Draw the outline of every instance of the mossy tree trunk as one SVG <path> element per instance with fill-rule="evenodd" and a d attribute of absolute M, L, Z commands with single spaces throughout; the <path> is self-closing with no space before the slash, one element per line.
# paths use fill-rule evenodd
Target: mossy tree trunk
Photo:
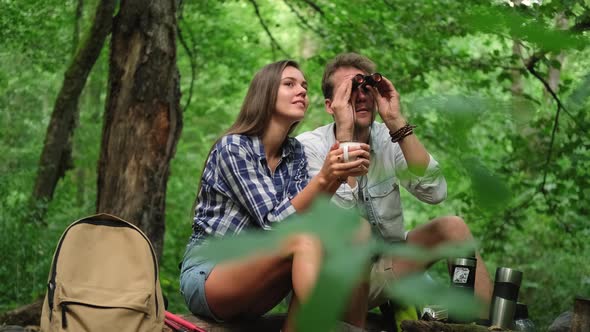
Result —
<path fill-rule="evenodd" d="M 172 0 L 151 1 L 137 0 L 126 0 L 120 2 L 120 10 L 114 21 L 112 33 L 109 78 L 109 89 L 107 97 L 98 174 L 97 212 L 103 212 L 117 215 L 139 226 L 150 239 L 160 258 L 162 252 L 165 227 L 165 200 L 170 161 L 174 155 L 182 126 L 182 115 L 179 104 L 180 99 L 179 76 L 176 60 L 176 2 Z"/>

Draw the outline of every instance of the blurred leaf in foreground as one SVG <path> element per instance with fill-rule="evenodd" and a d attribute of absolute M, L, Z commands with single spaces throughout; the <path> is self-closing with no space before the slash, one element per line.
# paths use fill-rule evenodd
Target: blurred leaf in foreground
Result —
<path fill-rule="evenodd" d="M 388 243 L 381 241 L 377 241 L 376 244 L 377 251 L 384 256 L 407 259 L 419 262 L 430 262 L 445 259 L 460 257 L 470 257 L 476 249 L 477 245 L 476 241 L 469 241 L 460 243 L 448 244 L 443 244 L 431 249 L 427 249 L 413 245 L 402 243 Z"/>
<path fill-rule="evenodd" d="M 483 209 L 493 211 L 505 207 L 511 198 L 511 194 L 506 184 L 499 178 L 495 175 L 478 160 L 474 158 L 470 158 L 465 160 L 464 161 L 464 166 L 470 176 L 476 204 Z"/>
<path fill-rule="evenodd" d="M 316 202 L 308 212 L 298 215 L 293 215 L 283 222 L 274 224 L 272 230 L 266 231 L 257 230 L 245 231 L 239 235 L 220 238 L 211 239 L 206 246 L 199 248 L 199 255 L 217 261 L 240 258 L 259 252 L 267 252 L 276 248 L 289 236 L 302 233 L 313 234 L 321 239 L 328 252 L 339 248 L 348 246 L 359 226 L 359 217 L 355 210 L 344 210 L 331 205 L 327 199 L 321 199 Z"/>
<path fill-rule="evenodd" d="M 276 225 L 271 231 L 253 231 L 234 236 L 211 240 L 208 245 L 199 249 L 199 255 L 218 261 L 242 257 L 259 252 L 267 252 L 278 247 L 282 240 L 293 234 L 306 233 L 320 237 L 325 248 L 325 254 L 317 283 L 310 297 L 301 307 L 297 315 L 296 324 L 301 331 L 327 331 L 335 326 L 345 310 L 353 290 L 368 274 L 371 258 L 377 254 L 392 256 L 420 261 L 431 261 L 443 258 L 462 257 L 474 251 L 476 242 L 471 242 L 454 245 L 445 245 L 429 250 L 403 244 L 392 244 L 377 240 L 359 242 L 357 238 L 360 223 L 358 214 L 352 210 L 344 210 L 331 205 L 328 200 L 319 200 L 308 213 L 294 216 L 287 221 Z M 437 292 L 430 293 L 430 289 L 423 290 L 420 282 L 416 284 L 401 284 L 405 291 L 398 294 L 396 285 L 392 294 L 411 300 L 422 298 L 425 292 L 431 294 L 427 302 L 444 304 L 452 298 L 460 303 L 464 302 L 462 297 L 453 298 L 456 293 Z M 465 310 L 461 305 L 460 310 Z"/>
<path fill-rule="evenodd" d="M 393 297 L 397 299 L 401 302 L 408 305 L 431 305 L 436 304 L 448 309 L 449 316 L 460 319 L 467 319 L 476 317 L 483 305 L 473 295 L 461 290 L 454 289 L 437 283 L 423 274 L 406 277 L 395 282 L 388 289 Z"/>
<path fill-rule="evenodd" d="M 307 302 L 302 305 L 300 311 L 297 316 L 297 328 L 301 331 L 330 331 L 336 324 L 346 309 L 349 302 L 353 290 L 359 283 L 368 271 L 368 266 L 372 252 L 370 246 L 366 245 L 360 245 L 358 246 L 349 246 L 343 249 L 335 255 L 326 258 L 323 265 L 315 288 L 311 296 Z"/>
<path fill-rule="evenodd" d="M 486 112 L 490 107 L 490 99 L 474 95 L 469 96 L 459 95 L 439 95 L 437 96 L 426 97 L 417 99 L 411 103 L 411 107 L 412 111 L 419 113 L 430 111 L 434 111 L 438 112 L 442 119 L 448 120 L 455 130 L 462 132 L 469 130 L 472 126 L 476 124 L 478 119 L 482 113 Z"/>
<path fill-rule="evenodd" d="M 471 129 L 482 121 L 482 118 L 491 112 L 504 111 L 506 105 L 492 98 L 476 95 L 440 95 L 415 99 L 409 106 L 412 112 L 419 113 L 436 112 L 439 119 L 441 119 L 441 124 L 451 132 L 452 136 L 448 137 L 452 140 L 454 151 L 467 151 L 468 147 L 472 145 L 472 138 L 470 134 Z"/>

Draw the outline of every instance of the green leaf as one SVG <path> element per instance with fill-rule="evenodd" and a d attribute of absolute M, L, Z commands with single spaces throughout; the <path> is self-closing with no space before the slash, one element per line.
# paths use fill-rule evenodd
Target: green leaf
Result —
<path fill-rule="evenodd" d="M 198 255 L 217 262 L 242 258 L 253 254 L 257 252 L 266 252 L 276 250 L 283 236 L 274 232 L 270 232 L 254 231 L 256 232 L 245 233 L 235 236 L 228 236 L 221 238 L 212 239 L 205 245 L 198 247 Z"/>
<path fill-rule="evenodd" d="M 457 131 L 465 132 L 473 127 L 477 123 L 480 116 L 484 113 L 495 108 L 495 103 L 492 99 L 474 95 L 438 95 L 440 96 L 420 98 L 413 102 L 411 108 L 417 112 L 424 112 L 429 110 L 433 110 L 439 113 L 443 119 L 450 121 L 452 128 Z"/>
<path fill-rule="evenodd" d="M 389 285 L 388 289 L 391 295 L 402 303 L 409 305 L 439 305 L 447 309 L 450 317 L 461 319 L 472 319 L 478 315 L 482 308 L 482 303 L 476 299 L 474 295 L 464 291 L 444 286 L 435 282 L 423 274 L 405 277 Z"/>
<path fill-rule="evenodd" d="M 404 243 L 387 243 L 383 241 L 377 241 L 375 245 L 377 252 L 384 256 L 388 256 L 398 258 L 402 258 L 419 262 L 431 262 L 449 258 L 462 257 L 466 257 L 471 256 L 477 247 L 477 243 L 474 241 L 468 241 L 461 243 L 445 244 L 429 249 Z"/>
<path fill-rule="evenodd" d="M 302 331 L 330 331 L 336 324 L 342 315 L 346 308 L 353 290 L 362 279 L 363 274 L 368 273 L 368 265 L 372 252 L 371 246 L 365 245 L 348 246 L 336 254 L 326 257 L 315 288 L 309 299 L 302 305 L 296 319 L 297 330 Z"/>
<path fill-rule="evenodd" d="M 303 214 L 295 215 L 275 227 L 275 231 L 283 238 L 291 234 L 304 233 L 310 233 L 319 237 L 327 251 L 335 250 L 348 245 L 354 238 L 360 227 L 360 217 L 356 209 L 341 209 L 330 203 L 326 197 L 316 200 L 309 211 Z"/>
<path fill-rule="evenodd" d="M 328 199 L 319 199 L 312 207 L 308 213 L 293 216 L 273 226 L 273 230 L 265 231 L 256 230 L 244 232 L 236 236 L 227 236 L 210 240 L 207 245 L 198 249 L 199 255 L 215 261 L 220 261 L 239 258 L 254 254 L 256 252 L 264 252 L 278 248 L 282 241 L 295 234 L 312 234 L 320 238 L 324 247 L 328 252 L 335 251 L 350 244 L 359 228 L 360 224 L 360 218 L 355 210 L 346 210 L 338 208 L 330 203 Z"/>
<path fill-rule="evenodd" d="M 500 178 L 495 175 L 488 169 L 477 159 L 473 158 L 464 160 L 463 164 L 471 179 L 474 196 L 476 204 L 481 208 L 485 210 L 495 211 L 506 206 L 511 198 L 511 194 L 507 186 Z"/>

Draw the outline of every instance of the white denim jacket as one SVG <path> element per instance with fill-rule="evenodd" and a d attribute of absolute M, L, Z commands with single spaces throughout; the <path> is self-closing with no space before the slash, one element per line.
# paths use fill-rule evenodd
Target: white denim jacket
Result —
<path fill-rule="evenodd" d="M 371 153 L 371 160 L 368 175 L 357 179 L 357 184 L 353 189 L 347 184 L 342 184 L 332 198 L 332 202 L 343 208 L 352 208 L 358 205 L 361 214 L 370 222 L 374 231 L 378 231 L 386 241 L 397 241 L 404 240 L 404 220 L 401 203 L 399 186 L 401 185 L 421 201 L 432 204 L 436 204 L 444 200 L 447 194 L 447 184 L 435 159 L 430 156 L 430 161 L 424 176 L 417 176 L 408 171 L 406 162 L 399 144 L 391 142 L 388 128 L 384 124 L 376 122 L 372 124 L 370 141 Z M 304 146 L 308 164 L 309 176 L 315 176 L 319 172 L 331 147 L 335 142 L 334 123 L 301 134 L 296 137 Z"/>

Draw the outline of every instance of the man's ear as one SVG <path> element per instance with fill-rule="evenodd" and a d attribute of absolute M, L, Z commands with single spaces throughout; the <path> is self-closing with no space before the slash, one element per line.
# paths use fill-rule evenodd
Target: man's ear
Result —
<path fill-rule="evenodd" d="M 331 105 L 332 103 L 331 99 L 325 99 L 325 108 L 326 112 L 332 115 L 334 115 L 334 113 Z"/>

